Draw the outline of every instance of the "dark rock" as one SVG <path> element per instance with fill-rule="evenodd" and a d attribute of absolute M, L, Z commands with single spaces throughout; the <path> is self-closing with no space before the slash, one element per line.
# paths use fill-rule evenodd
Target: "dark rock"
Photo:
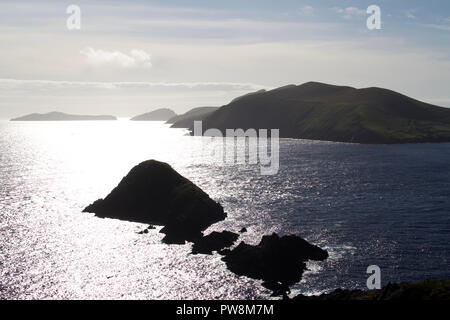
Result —
<path fill-rule="evenodd" d="M 217 251 L 218 253 L 219 254 L 223 256 L 224 256 L 228 255 L 231 251 L 231 250 L 227 248 L 228 249 L 224 249 Z"/>
<path fill-rule="evenodd" d="M 247 230 L 244 226 L 240 231 L 240 233 L 244 233 L 248 231 Z"/>
<path fill-rule="evenodd" d="M 192 250 L 192 254 L 212 254 L 213 251 L 219 251 L 234 244 L 234 242 L 238 239 L 239 235 L 235 233 L 227 231 L 217 232 L 215 231 L 201 238 L 194 243 Z"/>
<path fill-rule="evenodd" d="M 326 259 L 328 255 L 327 251 L 311 244 L 299 237 L 293 235 L 280 237 L 275 233 L 270 236 L 264 236 L 259 244 L 254 246 L 242 242 L 235 248 L 226 254 L 222 259 L 226 264 L 229 270 L 239 275 L 242 275 L 272 283 L 277 282 L 288 286 L 300 281 L 304 270 L 306 267 L 305 261 L 310 260 L 315 260 L 320 261 Z"/>
<path fill-rule="evenodd" d="M 266 281 L 262 283 L 263 287 L 272 291 L 271 297 L 272 296 L 283 296 L 286 294 L 290 293 L 290 289 L 288 285 L 275 281 Z"/>
<path fill-rule="evenodd" d="M 179 174 L 167 164 L 153 160 L 148 160 L 134 167 L 112 192 L 104 199 L 97 200 L 83 211 L 94 213 L 99 217 L 113 218 L 130 221 L 155 224 L 164 226 L 161 232 L 167 234 L 163 241 L 167 243 L 183 243 L 196 240 L 202 236 L 202 232 L 212 224 L 225 219 L 226 214 L 220 204 L 212 200 L 209 196 L 193 183 Z"/>
<path fill-rule="evenodd" d="M 200 239 L 204 235 L 201 231 L 194 228 L 186 229 L 182 224 L 180 225 L 175 224 L 171 224 L 163 227 L 159 232 L 166 234 L 162 241 L 167 244 L 185 244 L 187 241 L 194 242 Z"/>
<path fill-rule="evenodd" d="M 140 234 L 146 234 L 150 231 L 149 230 L 155 229 L 157 228 L 152 225 L 149 225 L 147 228 L 137 233 Z"/>

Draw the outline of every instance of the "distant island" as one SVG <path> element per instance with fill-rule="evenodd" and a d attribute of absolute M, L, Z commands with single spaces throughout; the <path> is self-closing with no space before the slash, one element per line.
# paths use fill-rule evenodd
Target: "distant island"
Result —
<path fill-rule="evenodd" d="M 185 113 L 171 118 L 167 122 L 172 124 L 171 128 L 189 128 L 193 125 L 194 121 L 199 121 L 204 119 L 215 111 L 219 109 L 218 107 L 198 107 L 193 109 L 192 109 Z"/>
<path fill-rule="evenodd" d="M 214 127 L 225 133 L 225 129 L 241 128 L 245 130 L 250 128 L 259 129 L 280 129 L 280 137 L 330 141 L 375 144 L 413 143 L 426 142 L 450 142 L 450 109 L 425 103 L 390 90 L 374 87 L 361 89 L 345 86 L 338 86 L 315 82 L 310 82 L 300 85 L 290 85 L 268 91 L 263 90 L 242 96 L 225 105 L 203 119 L 203 131 Z M 189 128 L 193 132 L 193 124 Z"/>
<path fill-rule="evenodd" d="M 130 119 L 132 121 L 166 121 L 178 115 L 173 110 L 166 108 L 162 108 L 153 111 L 136 116 Z"/>
<path fill-rule="evenodd" d="M 117 118 L 113 116 L 107 115 L 76 115 L 68 114 L 60 112 L 51 112 L 43 114 L 35 113 L 16 118 L 11 119 L 10 121 L 85 121 L 106 120 L 117 120 Z"/>

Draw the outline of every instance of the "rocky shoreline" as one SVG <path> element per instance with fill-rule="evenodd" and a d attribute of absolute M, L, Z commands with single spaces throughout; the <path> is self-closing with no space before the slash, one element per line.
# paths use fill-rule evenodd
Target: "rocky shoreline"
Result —
<path fill-rule="evenodd" d="M 294 301 L 388 301 L 403 301 L 446 300 L 450 300 L 450 279 L 433 279 L 419 282 L 414 282 L 390 283 L 381 289 L 377 290 L 370 290 L 366 291 L 360 290 L 355 290 L 337 289 L 332 292 L 316 296 L 311 296 L 299 295 L 293 298 Z"/>

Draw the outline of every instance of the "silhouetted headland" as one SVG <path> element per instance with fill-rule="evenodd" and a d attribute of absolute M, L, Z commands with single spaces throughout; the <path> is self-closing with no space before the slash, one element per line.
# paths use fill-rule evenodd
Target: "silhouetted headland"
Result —
<path fill-rule="evenodd" d="M 162 108 L 153 111 L 136 116 L 130 119 L 130 120 L 135 121 L 166 121 L 176 116 L 177 115 L 173 110 L 166 108 Z"/>
<path fill-rule="evenodd" d="M 51 112 L 43 114 L 35 113 L 16 118 L 11 119 L 10 121 L 88 121 L 109 120 L 117 120 L 117 118 L 113 116 L 109 115 L 78 115 L 68 114 L 60 112 Z"/>
<path fill-rule="evenodd" d="M 198 121 L 203 120 L 208 116 L 218 109 L 218 107 L 199 107 L 190 110 L 184 114 L 176 116 L 172 118 L 167 121 L 168 123 L 172 123 L 172 128 L 189 128 L 193 125 L 194 121 Z"/>
<path fill-rule="evenodd" d="M 169 164 L 152 160 L 148 160 L 137 165 L 126 175 L 115 189 L 104 199 L 99 199 L 83 210 L 86 212 L 95 213 L 97 217 L 112 218 L 138 222 L 155 224 L 164 226 L 161 232 L 166 234 L 163 242 L 183 244 L 187 241 L 194 241 L 202 237 L 202 232 L 212 224 L 225 219 L 226 215 L 221 205 L 213 200 L 197 186 L 174 170 Z"/>
<path fill-rule="evenodd" d="M 290 85 L 268 91 L 263 90 L 242 96 L 234 100 L 203 119 L 203 131 L 212 128 L 218 128 L 224 135 L 226 129 L 280 129 L 279 137 L 343 142 L 384 144 L 430 142 L 450 142 L 450 108 L 440 107 L 422 102 L 393 91 L 375 87 L 362 89 L 358 89 L 346 86 L 338 86 L 314 82 L 310 82 L 300 85 Z"/>

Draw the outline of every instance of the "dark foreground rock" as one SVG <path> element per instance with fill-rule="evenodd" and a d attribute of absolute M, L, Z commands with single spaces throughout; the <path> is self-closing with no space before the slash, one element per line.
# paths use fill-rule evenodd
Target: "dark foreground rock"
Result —
<path fill-rule="evenodd" d="M 412 301 L 435 300 L 450 300 L 450 279 L 436 279 L 432 280 L 427 280 L 420 282 L 405 282 L 397 284 L 389 284 L 379 290 L 372 290 L 368 291 L 358 290 L 348 290 L 338 289 L 330 293 L 317 296 L 309 296 L 299 295 L 292 299 L 295 300 L 302 301 L 306 300 L 311 301 L 334 300 L 408 300 Z"/>
<path fill-rule="evenodd" d="M 262 286 L 269 290 L 271 290 L 273 292 L 271 296 L 280 296 L 287 297 L 287 293 L 288 295 L 290 293 L 290 289 L 288 285 L 286 284 L 281 283 L 277 281 L 264 281 L 262 284 Z"/>
<path fill-rule="evenodd" d="M 219 232 L 214 231 L 198 240 L 194 243 L 192 250 L 192 254 L 212 254 L 213 251 L 219 251 L 225 248 L 232 246 L 239 236 L 238 234 L 229 231 L 225 231 Z"/>
<path fill-rule="evenodd" d="M 225 219 L 226 214 L 220 204 L 212 200 L 209 196 L 193 183 L 179 174 L 168 164 L 152 160 L 148 160 L 134 167 L 112 192 L 104 199 L 99 199 L 87 207 L 83 211 L 94 213 L 99 217 L 104 217 L 165 226 L 160 231 L 166 234 L 163 242 L 183 244 L 187 241 L 194 241 L 202 237 L 202 231 L 214 223 Z"/>
<path fill-rule="evenodd" d="M 263 236 L 261 241 L 258 245 L 254 246 L 242 242 L 233 250 L 224 252 L 224 256 L 222 259 L 226 264 L 229 270 L 238 275 L 247 276 L 251 278 L 264 280 L 269 288 L 274 289 L 281 295 L 285 289 L 280 291 L 280 288 L 288 288 L 288 286 L 300 281 L 306 266 L 305 261 L 310 260 L 321 261 L 328 257 L 327 251 L 309 243 L 302 238 L 292 235 L 280 237 L 275 233 L 269 236 Z"/>

